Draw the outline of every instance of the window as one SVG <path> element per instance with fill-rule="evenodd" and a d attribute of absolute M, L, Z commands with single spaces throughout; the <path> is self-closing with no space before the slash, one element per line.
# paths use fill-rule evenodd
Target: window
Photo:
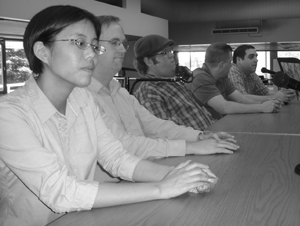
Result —
<path fill-rule="evenodd" d="M 2 65 L 2 71 L 0 81 L 1 86 L 0 92 L 9 93 L 13 91 L 17 88 L 24 85 L 25 82 L 28 78 L 31 73 L 28 62 L 23 47 L 23 42 L 19 40 L 2 40 L 3 44 L 0 46 L 3 53 L 5 50 L 5 55 L 2 54 L 0 66 Z"/>
<path fill-rule="evenodd" d="M 2 56 L 3 55 L 2 50 L 3 46 L 1 42 L 0 49 L 0 93 L 3 92 L 4 92 L 4 86 L 5 88 L 4 80 L 4 76 L 3 72 L 4 72 L 3 68 L 3 64 L 2 61 L 3 63 Z"/>
<path fill-rule="evenodd" d="M 257 64 L 256 73 L 259 75 L 264 75 L 265 78 L 270 79 L 271 77 L 271 75 L 267 73 L 265 73 L 265 74 L 261 72 L 261 68 L 266 67 L 264 68 L 270 69 L 270 51 L 257 51 L 258 57 L 257 56 L 258 61 Z"/>
<path fill-rule="evenodd" d="M 178 56 L 179 64 L 183 66 L 185 66 L 191 69 L 192 71 L 199 67 L 202 67 L 203 62 L 204 64 L 205 56 L 205 52 L 178 52 Z M 268 51 L 257 51 L 258 57 L 257 71 L 255 72 L 258 74 L 262 74 L 261 72 L 261 68 L 263 67 L 270 68 L 270 52 Z M 267 78 L 268 78 L 271 76 L 268 74 L 263 75 Z"/>
<path fill-rule="evenodd" d="M 205 56 L 205 52 L 178 52 L 178 56 L 179 64 L 183 66 L 185 66 L 191 69 L 192 70 L 194 70 L 199 67 L 202 67 L 202 65 L 204 62 Z"/>
<path fill-rule="evenodd" d="M 278 57 L 292 57 L 300 59 L 300 51 L 278 51 L 277 54 Z"/>

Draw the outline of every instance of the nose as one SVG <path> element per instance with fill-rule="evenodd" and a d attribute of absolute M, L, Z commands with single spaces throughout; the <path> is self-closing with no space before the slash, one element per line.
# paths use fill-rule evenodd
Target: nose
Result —
<path fill-rule="evenodd" d="M 95 51 L 94 50 L 91 45 L 88 46 L 90 47 L 85 50 L 86 54 L 86 59 L 90 59 L 88 58 L 93 59 L 94 59 L 96 55 Z"/>
<path fill-rule="evenodd" d="M 126 53 L 127 51 L 127 49 L 123 43 L 120 43 L 119 47 L 122 51 L 122 52 Z"/>

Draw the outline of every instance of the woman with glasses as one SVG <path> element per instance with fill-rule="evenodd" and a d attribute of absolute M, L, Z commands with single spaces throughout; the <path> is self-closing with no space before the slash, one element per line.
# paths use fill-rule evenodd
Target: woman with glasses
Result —
<path fill-rule="evenodd" d="M 121 143 L 115 139 L 105 125 L 102 119 L 90 93 L 81 88 L 89 85 L 97 59 L 96 55 L 104 53 L 105 49 L 98 44 L 100 30 L 96 17 L 87 11 L 71 6 L 53 6 L 43 10 L 34 16 L 27 27 L 24 36 L 24 49 L 33 73 L 24 86 L 0 99 L 0 184 L 0 225 L 23 225 L 45 225 L 67 212 L 86 210 L 94 208 L 125 204 L 157 199 L 165 199 L 177 196 L 191 190 L 201 191 L 208 191 L 217 181 L 216 177 L 210 172 L 207 166 L 196 163 L 185 162 L 175 167 L 162 166 L 143 160 L 131 155 L 123 149 Z M 141 183 L 101 184 L 93 179 L 97 162 L 113 176 Z"/>

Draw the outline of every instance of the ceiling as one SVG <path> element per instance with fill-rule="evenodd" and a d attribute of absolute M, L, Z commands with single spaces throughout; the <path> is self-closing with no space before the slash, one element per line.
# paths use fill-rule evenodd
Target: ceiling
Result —
<path fill-rule="evenodd" d="M 215 22 L 222 26 L 222 23 L 226 28 L 226 23 L 232 24 L 233 21 L 236 25 L 240 22 L 257 23 L 256 21 L 260 21 L 270 19 L 275 19 L 300 18 L 300 0 L 141 0 L 141 12 L 150 15 L 166 19 L 171 23 L 196 23 Z M 300 42 L 295 42 L 291 43 L 253 43 L 253 44 L 257 50 L 300 50 Z M 206 49 L 208 45 L 194 45 L 192 46 L 179 46 L 177 49 L 181 51 L 202 51 Z M 237 43 L 232 45 L 233 48 L 241 44 Z"/>
<path fill-rule="evenodd" d="M 141 6 L 141 12 L 150 15 L 166 19 L 171 23 L 184 22 L 202 22 L 248 20 L 280 19 L 287 18 L 293 18 L 300 17 L 300 0 L 140 0 Z M 123 2 L 126 0 L 95 0 L 98 1 L 120 7 L 123 7 Z"/>
<path fill-rule="evenodd" d="M 248 20 L 255 20 L 291 18 L 300 17 L 300 0 L 141 0 L 141 12 L 147 14 L 166 19 L 171 23 L 180 22 L 202 22 Z"/>
<path fill-rule="evenodd" d="M 263 20 L 272 19 L 300 18 L 300 0 L 140 0 L 141 4 L 141 12 L 150 15 L 168 20 L 171 24 L 182 23 L 195 23 L 216 22 L 222 26 L 232 22 L 236 23 L 248 21 L 249 23 Z M 255 43 L 257 49 L 272 50 L 274 49 L 279 50 L 300 50 L 300 42 L 295 42 L 291 43 Z M 198 51 L 207 48 L 207 45 L 196 45 L 191 46 L 181 46 L 180 51 L 191 51 L 191 49 Z M 98 1 L 117 6 L 122 8 L 124 0 L 96 0 Z M 132 39 L 134 40 L 138 37 L 134 37 Z"/>

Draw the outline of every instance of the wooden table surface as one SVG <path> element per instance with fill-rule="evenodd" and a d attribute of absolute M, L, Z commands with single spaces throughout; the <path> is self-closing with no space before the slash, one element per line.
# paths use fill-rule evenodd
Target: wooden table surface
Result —
<path fill-rule="evenodd" d="M 168 200 L 160 200 L 108 208 L 94 209 L 89 211 L 69 213 L 53 222 L 48 226 L 84 225 L 88 226 L 113 225 L 111 226 L 148 225 L 201 226 L 247 226 L 251 225 L 260 226 L 275 226 L 279 225 L 290 226 L 300 226 L 300 176 L 294 173 L 294 167 L 300 163 L 300 138 L 296 136 L 291 136 L 252 134 L 235 134 L 241 148 L 235 153 L 230 155 L 224 154 L 204 156 L 191 156 L 160 159 L 158 164 L 175 165 L 188 159 L 210 165 L 211 170 L 219 177 L 219 181 L 211 192 L 202 194 L 187 193 L 178 197 Z"/>
<path fill-rule="evenodd" d="M 295 100 L 282 107 L 279 113 L 268 113 L 246 114 L 240 114 L 228 115 L 218 121 L 207 129 L 209 131 L 222 131 L 229 132 L 233 134 L 237 133 L 250 134 L 268 134 L 291 135 L 300 135 L 300 100 Z"/>

